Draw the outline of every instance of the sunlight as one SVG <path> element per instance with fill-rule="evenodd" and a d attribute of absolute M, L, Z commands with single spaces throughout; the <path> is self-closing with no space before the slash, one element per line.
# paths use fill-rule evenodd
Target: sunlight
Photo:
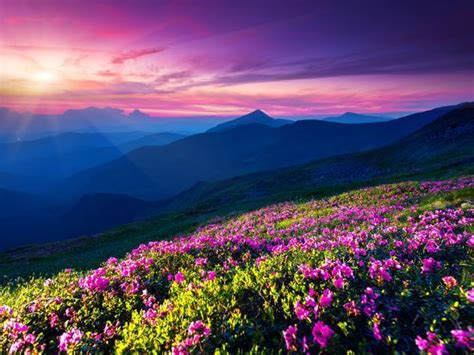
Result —
<path fill-rule="evenodd" d="M 58 80 L 57 76 L 53 73 L 48 71 L 42 71 L 33 75 L 32 78 L 34 81 L 46 83 L 52 82 Z"/>

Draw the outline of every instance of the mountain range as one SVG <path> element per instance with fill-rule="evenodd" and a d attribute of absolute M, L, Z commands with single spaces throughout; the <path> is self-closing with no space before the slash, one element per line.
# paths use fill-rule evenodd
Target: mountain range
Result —
<path fill-rule="evenodd" d="M 438 119 L 396 142 L 388 146 L 361 153 L 348 154 L 315 161 L 310 163 L 295 167 L 251 174 L 213 183 L 201 183 L 169 200 L 162 207 L 168 211 L 191 206 L 195 208 L 217 209 L 234 204 L 240 204 L 282 195 L 282 199 L 303 194 L 307 191 L 366 183 L 402 180 L 411 178 L 435 176 L 439 178 L 447 178 L 453 176 L 474 174 L 474 103 L 469 103 L 444 114 Z"/>
<path fill-rule="evenodd" d="M 362 124 L 345 124 L 312 120 L 289 123 L 275 127 L 259 122 L 261 114 L 256 114 L 256 119 L 236 120 L 238 124 L 221 130 L 184 137 L 175 133 L 145 134 L 141 132 L 97 134 L 62 134 L 29 142 L 23 147 L 12 144 L 19 156 L 33 156 L 40 162 L 54 151 L 54 147 L 62 147 L 63 156 L 95 155 L 99 150 L 121 147 L 122 151 L 117 158 L 58 181 L 45 197 L 19 191 L 20 176 L 4 172 L 0 173 L 0 183 L 9 184 L 0 191 L 3 202 L 0 209 L 9 211 L 1 215 L 2 235 L 15 234 L 15 239 L 0 243 L 0 248 L 96 233 L 119 225 L 144 219 L 159 214 L 183 210 L 197 211 L 216 210 L 267 199 L 276 199 L 280 196 L 293 197 L 304 192 L 370 182 L 432 174 L 464 172 L 472 173 L 474 152 L 472 140 L 474 115 L 472 104 L 461 104 L 423 112 L 386 122 Z M 264 122 L 273 119 L 265 115 Z M 35 169 L 42 169 L 39 163 Z"/>
<path fill-rule="evenodd" d="M 219 132 L 208 132 L 187 137 L 164 146 L 140 148 L 103 165 L 80 172 L 66 181 L 59 190 L 63 194 L 102 193 L 125 194 L 138 198 L 153 200 L 167 198 L 189 188 L 199 181 L 215 181 L 249 173 L 286 167 L 336 155 L 367 150 L 387 145 L 413 132 L 453 109 L 449 106 L 407 116 L 393 121 L 352 125 L 314 120 L 303 120 L 277 127 L 270 126 L 252 122 Z"/>

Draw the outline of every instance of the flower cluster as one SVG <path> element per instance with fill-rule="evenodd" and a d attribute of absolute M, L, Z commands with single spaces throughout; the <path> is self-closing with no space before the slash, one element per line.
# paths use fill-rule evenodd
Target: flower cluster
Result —
<path fill-rule="evenodd" d="M 221 219 L 198 229 L 191 234 L 138 246 L 123 259 L 109 258 L 100 268 L 87 272 L 68 270 L 48 279 L 36 278 L 5 287 L 0 294 L 0 349 L 4 352 L 121 352 L 144 353 L 152 349 L 177 354 L 223 352 L 276 352 L 283 351 L 315 353 L 321 350 L 335 352 L 423 352 L 437 354 L 454 351 L 474 351 L 474 341 L 471 312 L 474 295 L 469 268 L 472 264 L 474 211 L 471 204 L 465 202 L 472 199 L 473 177 L 447 181 L 393 184 L 361 189 L 326 199 L 274 205 L 230 219 Z"/>

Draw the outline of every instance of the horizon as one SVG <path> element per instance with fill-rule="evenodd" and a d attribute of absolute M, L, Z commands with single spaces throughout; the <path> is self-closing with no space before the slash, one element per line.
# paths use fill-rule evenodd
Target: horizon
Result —
<path fill-rule="evenodd" d="M 439 108 L 467 104 L 471 103 L 473 101 L 465 101 L 461 102 L 455 102 L 441 106 L 431 107 L 424 110 L 399 112 L 374 112 L 354 111 L 346 111 L 334 113 L 322 114 L 313 114 L 309 113 L 306 115 L 274 115 L 261 108 L 254 108 L 249 111 L 234 115 L 223 115 L 215 114 L 188 116 L 157 116 L 142 109 L 138 108 L 134 108 L 127 110 L 116 107 L 106 106 L 89 106 L 74 108 L 68 108 L 56 113 L 52 113 L 42 112 L 36 113 L 24 111 L 19 111 L 6 106 L 0 106 L 0 110 L 8 110 L 19 114 L 23 116 L 60 116 L 69 111 L 81 111 L 90 109 L 101 110 L 113 110 L 128 117 L 135 112 L 147 115 L 149 118 L 156 119 L 227 119 L 231 120 L 259 111 L 274 119 L 279 118 L 298 120 L 309 120 L 313 119 L 317 120 L 326 118 L 337 117 L 347 114 L 366 115 L 366 116 L 381 117 L 396 119 L 411 115 L 416 113 L 428 111 Z"/>
<path fill-rule="evenodd" d="M 347 112 L 360 112 L 373 115 L 397 112 L 416 112 L 457 102 L 473 101 L 472 68 L 474 53 L 470 44 L 474 30 L 469 24 L 469 11 L 458 11 L 468 1 L 458 1 L 449 4 L 420 1 L 415 4 L 399 4 L 369 1 L 363 4 L 336 4 L 327 0 L 315 3 L 295 2 L 289 6 L 283 1 L 273 2 L 271 8 L 264 2 L 245 1 L 238 4 L 206 1 L 197 9 L 185 1 L 161 2 L 104 1 L 92 2 L 51 0 L 33 3 L 6 0 L 1 3 L 0 31 L 3 35 L 0 46 L 3 64 L 0 70 L 0 105 L 21 112 L 57 114 L 66 110 L 92 106 L 117 108 L 129 112 L 138 107 L 141 111 L 154 116 L 171 117 L 236 117 L 257 107 L 276 117 L 324 116 Z"/>

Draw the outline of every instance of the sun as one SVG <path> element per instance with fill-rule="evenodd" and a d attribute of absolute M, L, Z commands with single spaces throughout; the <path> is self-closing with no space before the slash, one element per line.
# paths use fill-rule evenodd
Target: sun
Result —
<path fill-rule="evenodd" d="M 33 76 L 34 81 L 42 82 L 45 83 L 52 82 L 57 80 L 57 76 L 52 72 L 46 71 L 42 71 L 37 73 Z"/>

